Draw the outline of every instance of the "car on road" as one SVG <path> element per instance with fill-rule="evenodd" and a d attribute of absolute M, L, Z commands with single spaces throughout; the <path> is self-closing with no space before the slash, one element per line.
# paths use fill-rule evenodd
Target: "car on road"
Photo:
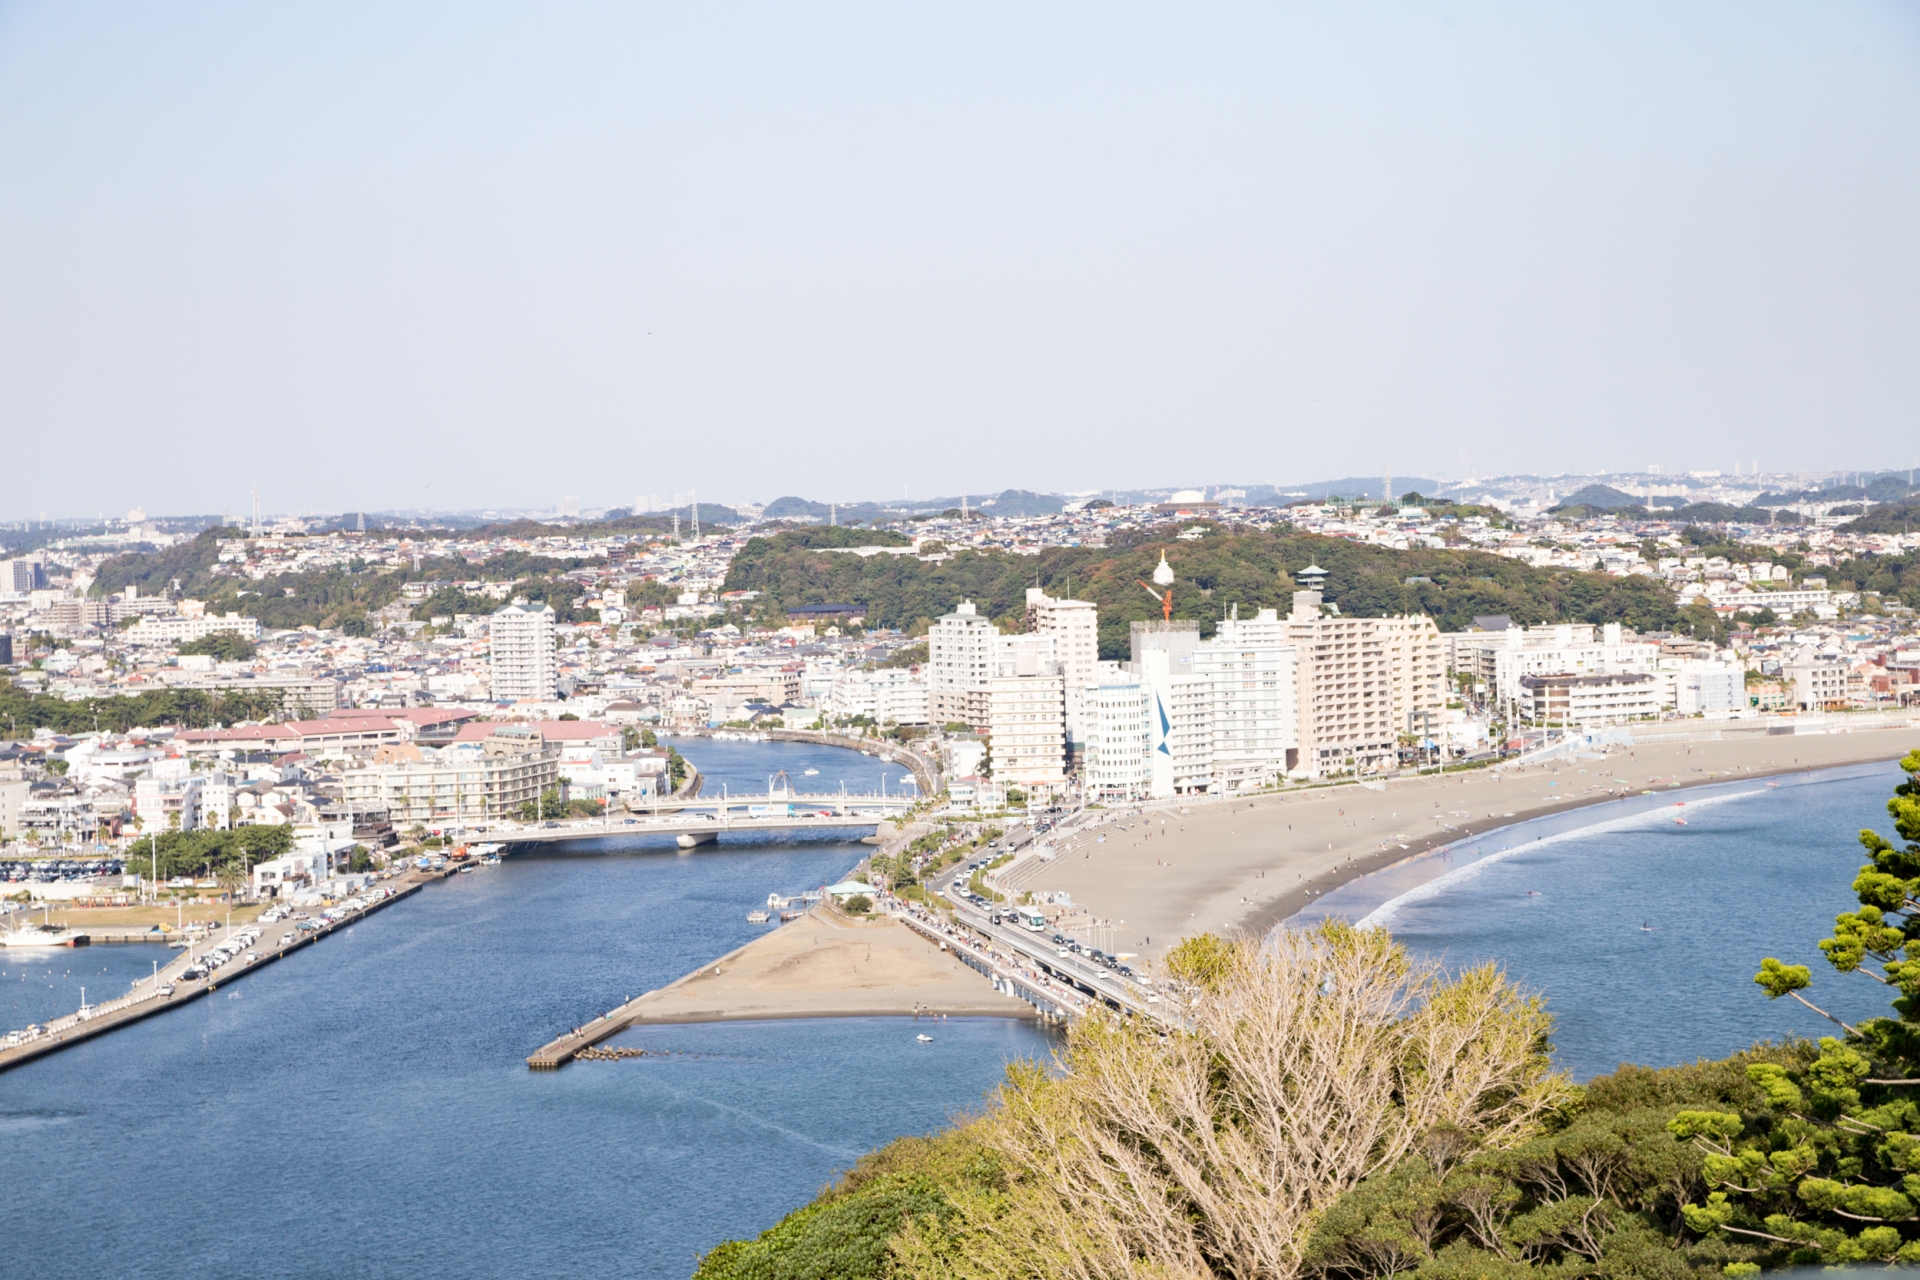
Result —
<path fill-rule="evenodd" d="M 282 934 L 278 945 L 284 947 L 291 944 L 295 939 L 295 934 L 290 932 Z"/>

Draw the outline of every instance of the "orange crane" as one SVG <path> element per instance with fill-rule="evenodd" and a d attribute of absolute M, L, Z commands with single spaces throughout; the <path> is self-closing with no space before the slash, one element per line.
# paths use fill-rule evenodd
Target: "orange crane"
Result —
<path fill-rule="evenodd" d="M 1170 622 L 1173 603 L 1173 592 L 1170 585 L 1163 594 L 1142 580 L 1135 579 L 1157 603 L 1162 604 L 1164 620 Z"/>

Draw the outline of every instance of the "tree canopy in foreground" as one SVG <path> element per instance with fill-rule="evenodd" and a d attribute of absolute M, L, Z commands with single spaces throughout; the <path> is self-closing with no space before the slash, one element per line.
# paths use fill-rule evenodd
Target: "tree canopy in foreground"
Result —
<path fill-rule="evenodd" d="M 1920 752 L 1913 753 L 1889 807 L 1901 844 L 1861 831 L 1869 859 L 1852 885 L 1858 901 L 1820 946 L 1832 968 L 1887 984 L 1893 1012 L 1819 1041 L 1758 1046 L 1729 1058 L 1655 1070 L 1631 1065 L 1577 1088 L 1548 1068 L 1545 1007 L 1489 965 L 1452 976 L 1413 960 L 1383 933 L 1332 924 L 1258 948 L 1202 934 L 1169 955 L 1168 999 L 1191 1002 L 1191 1024 L 1174 1030 L 1098 1014 L 1075 1024 L 1055 1067 L 1017 1065 L 983 1113 L 934 1137 L 902 1139 L 866 1157 L 834 1186 L 754 1240 L 725 1242 L 701 1260 L 697 1280 L 781 1280 L 822 1277 L 1234 1280 L 1495 1280 L 1756 1275 L 1763 1267 L 1920 1262 Z M 1770 997 L 1810 1000 L 1811 969 L 1766 958 L 1756 979 Z"/>

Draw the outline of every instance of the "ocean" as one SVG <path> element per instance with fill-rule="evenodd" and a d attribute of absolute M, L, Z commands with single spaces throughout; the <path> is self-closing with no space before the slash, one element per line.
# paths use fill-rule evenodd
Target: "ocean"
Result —
<path fill-rule="evenodd" d="M 1863 826 L 1894 835 L 1884 805 L 1902 775 L 1888 763 L 1717 784 L 1614 801 L 1496 830 L 1349 883 L 1288 923 L 1296 926 L 1326 915 L 1387 927 L 1416 953 L 1456 967 L 1494 959 L 1524 986 L 1544 994 L 1554 1015 L 1555 1060 L 1582 1080 L 1625 1063 L 1664 1065 L 1726 1055 L 1759 1041 L 1827 1034 L 1837 1029 L 1790 998 L 1771 1002 L 1751 980 L 1766 955 L 1813 968 L 1812 1002 L 1849 1021 L 1887 1013 L 1887 989 L 1859 974 L 1839 974 L 1827 966 L 1816 944 L 1830 933 L 1835 914 L 1857 906 L 1849 887 L 1865 857 L 1856 836 Z"/>

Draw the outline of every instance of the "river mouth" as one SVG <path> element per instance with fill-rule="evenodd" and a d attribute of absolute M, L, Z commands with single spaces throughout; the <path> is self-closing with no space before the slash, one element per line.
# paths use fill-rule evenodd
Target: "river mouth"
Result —
<path fill-rule="evenodd" d="M 0 1128 L 33 1142 L 34 1163 L 0 1188 L 10 1252 L 51 1277 L 126 1273 L 185 1278 L 239 1263 L 270 1278 L 332 1274 L 519 1277 L 538 1271 L 685 1278 L 699 1252 L 774 1223 L 866 1151 L 901 1134 L 932 1131 L 985 1100 L 1011 1059 L 1048 1056 L 1052 1043 L 1038 1027 L 1010 1019 L 946 1019 L 923 1044 L 913 1019 L 829 1019 L 649 1027 L 614 1042 L 661 1052 L 531 1073 L 525 1056 L 555 1034 L 762 934 L 745 916 L 768 895 L 836 881 L 868 850 L 811 833 L 805 838 L 672 849 L 549 848 L 437 884 L 234 985 L 244 999 L 203 999 L 0 1077 Z M 828 747 L 679 742 L 712 775 L 763 779 L 769 762 L 874 786 L 879 760 Z"/>

